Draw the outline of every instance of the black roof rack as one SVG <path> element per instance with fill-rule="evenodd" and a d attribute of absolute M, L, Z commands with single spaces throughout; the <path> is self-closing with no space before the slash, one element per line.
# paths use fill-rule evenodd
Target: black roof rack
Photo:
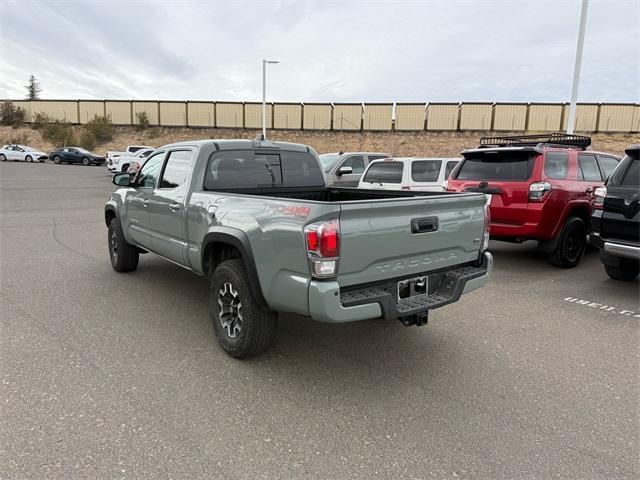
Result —
<path fill-rule="evenodd" d="M 480 139 L 480 148 L 518 146 L 536 146 L 540 144 L 565 147 L 574 147 L 582 149 L 586 149 L 591 143 L 591 137 L 586 136 L 558 133 L 552 133 L 550 134 L 524 135 L 512 136 L 484 137 Z"/>

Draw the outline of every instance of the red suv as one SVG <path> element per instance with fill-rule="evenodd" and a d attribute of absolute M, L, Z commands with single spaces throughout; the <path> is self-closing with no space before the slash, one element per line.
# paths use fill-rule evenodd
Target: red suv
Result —
<path fill-rule="evenodd" d="M 447 189 L 451 191 L 479 191 L 490 195 L 491 237 L 497 240 L 521 243 L 526 240 L 537 240 L 541 251 L 548 252 L 551 263 L 566 268 L 577 266 L 584 252 L 591 214 L 591 201 L 594 190 L 600 187 L 621 159 L 613 154 L 596 152 L 586 149 L 591 143 L 591 137 L 574 135 L 552 134 L 481 138 L 479 147 L 462 152 L 463 159 L 450 176 Z"/>

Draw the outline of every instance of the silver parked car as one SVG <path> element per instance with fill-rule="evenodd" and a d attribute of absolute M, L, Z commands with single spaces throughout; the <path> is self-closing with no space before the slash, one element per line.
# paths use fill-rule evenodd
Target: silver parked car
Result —
<path fill-rule="evenodd" d="M 388 153 L 372 152 L 341 152 L 337 153 L 326 153 L 319 156 L 325 175 L 327 181 L 327 185 L 333 185 L 343 187 L 356 187 L 364 171 L 371 161 L 391 157 Z"/>

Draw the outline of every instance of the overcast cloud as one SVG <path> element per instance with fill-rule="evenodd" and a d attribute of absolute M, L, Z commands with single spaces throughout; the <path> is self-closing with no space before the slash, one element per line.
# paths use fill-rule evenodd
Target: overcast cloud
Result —
<path fill-rule="evenodd" d="M 28 75 L 35 74 L 43 86 L 43 98 L 89 98 L 237 100 L 255 101 L 261 99 L 261 58 L 274 58 L 283 63 L 269 67 L 269 101 L 385 102 L 390 101 L 536 101 L 563 102 L 569 100 L 580 9 L 580 0 L 480 1 L 269 1 L 163 2 L 69 1 L 47 2 L 0 0 L 0 98 L 23 98 Z M 640 94 L 640 0 L 590 1 L 579 102 L 639 102 Z"/>

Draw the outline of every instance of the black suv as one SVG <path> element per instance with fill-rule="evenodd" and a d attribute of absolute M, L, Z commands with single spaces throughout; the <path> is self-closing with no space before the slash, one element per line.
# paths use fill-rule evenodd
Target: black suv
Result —
<path fill-rule="evenodd" d="M 608 275 L 613 279 L 629 281 L 634 279 L 638 276 L 640 268 L 640 174 L 640 144 L 630 146 L 626 151 L 626 155 L 609 177 L 604 186 L 596 189 L 594 193 L 593 210 L 591 225 L 591 242 L 600 249 L 600 256 Z"/>

